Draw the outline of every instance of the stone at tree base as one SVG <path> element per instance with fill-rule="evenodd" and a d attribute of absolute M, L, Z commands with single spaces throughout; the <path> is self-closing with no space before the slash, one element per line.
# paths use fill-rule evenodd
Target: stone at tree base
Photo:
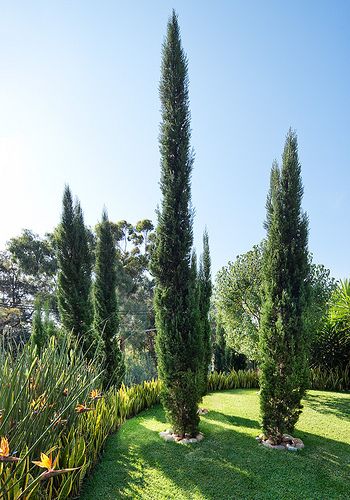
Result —
<path fill-rule="evenodd" d="M 172 429 L 168 429 L 168 430 L 160 432 L 159 431 L 159 436 L 165 440 L 166 441 L 174 441 L 181 444 L 194 444 L 200 442 L 203 438 L 204 437 L 202 433 L 200 433 L 195 437 L 191 437 L 191 435 L 186 433 L 185 436 L 181 436 L 177 435 L 172 432 Z"/>
<path fill-rule="evenodd" d="M 199 416 L 200 415 L 204 415 L 208 414 L 209 410 L 205 408 L 198 408 L 197 412 Z"/>
<path fill-rule="evenodd" d="M 282 442 L 279 444 L 274 444 L 275 442 L 270 438 L 265 440 L 265 436 L 262 434 L 258 436 L 257 435 L 256 440 L 264 446 L 268 448 L 276 449 L 281 450 L 298 451 L 300 449 L 304 448 L 304 444 L 302 440 L 298 438 L 294 438 L 288 434 L 284 434 L 282 438 Z"/>
<path fill-rule="evenodd" d="M 292 445 L 298 449 L 302 449 L 304 448 L 304 444 L 302 440 L 298 438 L 293 438 L 292 441 Z"/>
<path fill-rule="evenodd" d="M 174 436 L 171 434 L 167 434 L 163 436 L 163 439 L 165 439 L 165 441 L 174 441 Z"/>

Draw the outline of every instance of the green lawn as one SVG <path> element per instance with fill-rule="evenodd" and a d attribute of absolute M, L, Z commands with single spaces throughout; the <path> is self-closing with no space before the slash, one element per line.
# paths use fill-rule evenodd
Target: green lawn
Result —
<path fill-rule="evenodd" d="M 162 441 L 157 433 L 167 427 L 163 411 L 160 407 L 149 410 L 126 422 L 118 432 L 109 439 L 101 463 L 97 466 L 94 474 L 87 479 L 82 495 L 83 500 L 128 498 L 153 499 L 208 499 L 212 500 L 231 499 L 304 499 L 350 499 L 350 394 L 314 391 L 309 391 L 304 410 L 294 434 L 304 440 L 305 449 L 298 452 L 279 451 L 264 448 L 254 440 L 259 431 L 258 418 L 259 406 L 257 390 L 235 390 L 211 394 L 205 398 L 204 405 L 211 411 L 201 419 L 200 427 L 206 438 L 200 444 L 184 445 Z"/>

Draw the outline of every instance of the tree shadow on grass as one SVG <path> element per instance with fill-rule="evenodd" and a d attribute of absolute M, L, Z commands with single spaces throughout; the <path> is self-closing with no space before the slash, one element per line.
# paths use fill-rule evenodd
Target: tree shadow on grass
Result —
<path fill-rule="evenodd" d="M 211 410 L 201 421 L 201 429 L 206 437 L 200 444 L 184 445 L 162 441 L 157 432 L 167 425 L 161 407 L 145 413 L 143 418 L 136 418 L 124 424 L 123 432 L 110 438 L 104 459 L 84 491 L 89 493 L 81 498 L 113 498 L 182 499 L 201 498 L 210 500 L 253 499 L 339 499 L 348 497 L 348 488 L 346 482 L 350 445 L 302 432 L 306 448 L 299 453 L 266 449 L 255 441 L 255 436 L 260 427 L 257 421 L 225 414 Z"/>
<path fill-rule="evenodd" d="M 255 429 L 259 432 L 260 425 L 258 421 L 245 418 L 237 416 L 228 415 L 211 410 L 203 418 L 202 416 L 202 421 L 219 420 L 223 420 L 236 427 L 245 427 L 251 429 Z"/>
<path fill-rule="evenodd" d="M 305 398 L 307 402 L 309 407 L 318 412 L 324 414 L 332 414 L 338 417 L 343 419 L 350 420 L 350 399 L 343 396 L 349 393 L 339 393 L 339 396 L 334 393 L 328 394 L 330 393 L 318 394 L 316 395 L 308 393 Z"/>

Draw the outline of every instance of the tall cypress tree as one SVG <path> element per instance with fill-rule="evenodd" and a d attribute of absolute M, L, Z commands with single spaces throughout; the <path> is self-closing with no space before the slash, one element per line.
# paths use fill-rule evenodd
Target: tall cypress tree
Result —
<path fill-rule="evenodd" d="M 120 388 L 124 374 L 124 360 L 118 344 L 117 335 L 119 325 L 118 310 L 118 305 L 116 291 L 117 283 L 116 258 L 116 254 L 111 227 L 106 211 L 103 211 L 102 220 L 97 229 L 96 261 L 95 266 L 95 280 L 93 289 L 94 313 L 94 327 L 97 337 L 103 339 L 104 349 L 105 370 L 104 375 L 104 386 L 114 385 Z"/>
<path fill-rule="evenodd" d="M 199 272 L 199 301 L 200 321 L 201 337 L 203 346 L 202 349 L 203 353 L 202 364 L 203 375 L 202 384 L 202 395 L 204 396 L 207 392 L 209 366 L 211 362 L 212 351 L 211 332 L 211 326 L 209 320 L 209 314 L 212 290 L 211 275 L 211 262 L 209 244 L 209 239 L 207 231 L 205 229 L 203 236 L 203 253 L 201 256 Z"/>
<path fill-rule="evenodd" d="M 69 186 L 65 186 L 63 198 L 63 208 L 61 221 L 56 232 L 56 246 L 58 269 L 58 285 L 57 294 L 60 316 L 63 327 L 68 331 L 72 331 L 81 341 L 84 350 L 93 356 L 93 346 L 95 339 L 92 328 L 92 310 L 90 297 L 92 260 L 89 248 L 87 230 L 85 226 L 81 207 L 78 201 L 73 205 L 72 196 Z"/>
<path fill-rule="evenodd" d="M 162 401 L 175 433 L 182 435 L 186 433 L 195 434 L 198 429 L 199 418 L 197 413 L 200 396 L 198 379 L 200 375 L 198 352 L 199 339 L 195 313 L 192 306 L 194 289 L 190 264 L 193 238 L 190 182 L 193 160 L 190 148 L 190 118 L 188 88 L 188 62 L 181 43 L 177 16 L 174 11 L 168 22 L 166 39 L 163 45 L 160 90 L 162 118 L 160 133 L 161 175 L 160 183 L 162 195 L 161 207 L 158 213 L 158 224 L 156 234 L 156 244 L 152 260 L 152 270 L 156 279 L 155 300 L 156 324 L 157 331 L 156 344 L 159 376 L 163 383 Z"/>
<path fill-rule="evenodd" d="M 35 303 L 35 307 L 33 316 L 31 334 L 31 338 L 32 344 L 37 346 L 37 351 L 40 356 L 42 350 L 45 344 L 46 340 L 46 334 L 44 324 L 42 318 L 42 310 L 41 301 L 37 298 Z"/>
<path fill-rule="evenodd" d="M 267 230 L 267 240 L 264 260 L 263 302 L 261 332 L 261 349 L 262 353 L 261 376 L 261 395 L 260 402 L 263 432 L 278 444 L 284 432 L 292 432 L 302 410 L 301 400 L 307 387 L 307 341 L 303 318 L 308 295 L 307 285 L 308 267 L 307 249 L 308 237 L 308 220 L 301 207 L 303 192 L 296 134 L 290 130 L 287 136 L 283 153 L 281 170 L 275 163 L 272 168 L 270 190 L 267 200 L 267 217 L 265 226 Z"/>

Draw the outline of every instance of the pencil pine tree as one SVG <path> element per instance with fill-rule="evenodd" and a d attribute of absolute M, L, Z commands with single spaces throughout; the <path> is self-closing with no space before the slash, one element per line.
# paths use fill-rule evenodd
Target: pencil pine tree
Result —
<path fill-rule="evenodd" d="M 280 442 L 283 434 L 292 432 L 302 410 L 301 400 L 307 387 L 307 338 L 303 319 L 308 297 L 307 279 L 308 273 L 308 219 L 301 207 L 303 192 L 296 134 L 290 130 L 287 136 L 283 153 L 281 170 L 274 164 L 271 173 L 270 191 L 267 200 L 267 216 L 265 226 L 267 230 L 267 239 L 264 260 L 263 299 L 260 339 L 261 355 L 261 391 L 260 402 L 263 432 L 276 443 Z"/>
<path fill-rule="evenodd" d="M 199 384 L 200 372 L 198 355 L 199 335 L 195 312 L 193 308 L 194 297 L 193 276 L 191 269 L 191 252 L 193 240 L 191 198 L 191 177 L 193 158 L 190 147 L 190 116 L 188 90 L 188 65 L 186 56 L 181 45 L 180 32 L 177 16 L 174 11 L 168 23 L 166 39 L 163 46 L 162 57 L 160 92 L 162 119 L 160 131 L 161 177 L 160 185 L 162 196 L 161 206 L 158 212 L 158 224 L 156 232 L 156 242 L 152 260 L 152 271 L 156 279 L 155 300 L 156 326 L 157 330 L 156 343 L 159 376 L 162 381 L 162 402 L 174 431 L 180 435 L 187 433 L 194 435 L 198 430 L 199 417 L 197 413 L 200 396 L 200 388 Z"/>
<path fill-rule="evenodd" d="M 203 376 L 202 377 L 202 397 L 207 393 L 209 367 L 211 363 L 212 352 L 211 329 L 209 318 L 209 314 L 212 290 L 211 275 L 211 262 L 209 244 L 209 237 L 206 229 L 203 235 L 203 253 L 200 261 L 198 281 L 199 294 L 200 333 L 203 346 L 202 347 L 202 362 L 201 360 Z"/>
<path fill-rule="evenodd" d="M 118 308 L 118 304 L 116 292 L 117 283 L 116 252 L 110 223 L 106 211 L 103 211 L 102 220 L 97 229 L 96 259 L 94 272 L 95 278 L 93 289 L 94 321 L 94 326 L 96 337 L 103 339 L 104 359 L 104 388 L 113 385 L 119 388 L 122 382 L 125 370 L 123 357 L 118 342 L 117 336 L 119 325 Z"/>
<path fill-rule="evenodd" d="M 92 305 L 90 300 L 92 259 L 88 243 L 87 229 L 84 224 L 83 214 L 79 201 L 73 202 L 69 186 L 65 186 L 63 198 L 63 207 L 61 221 L 56 231 L 56 249 L 58 269 L 58 285 L 57 292 L 58 304 L 61 322 L 66 331 L 72 331 L 75 336 L 80 339 L 84 350 L 89 356 L 93 356 L 96 339 L 92 327 Z"/>

